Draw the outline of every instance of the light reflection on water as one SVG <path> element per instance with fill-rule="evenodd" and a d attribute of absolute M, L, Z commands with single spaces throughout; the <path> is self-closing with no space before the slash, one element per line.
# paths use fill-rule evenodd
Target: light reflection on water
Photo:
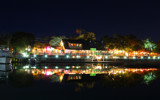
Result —
<path fill-rule="evenodd" d="M 40 81 L 38 80 L 48 81 L 52 83 L 65 83 L 70 84 L 72 83 L 77 85 L 79 87 L 74 90 L 78 92 L 81 87 L 89 88 L 93 88 L 96 83 L 99 83 L 101 86 L 106 87 L 128 87 L 135 86 L 138 84 L 150 85 L 153 81 L 159 78 L 159 69 L 155 68 L 143 68 L 145 67 L 139 68 L 131 68 L 116 66 L 111 66 L 104 64 L 87 64 L 85 65 L 79 65 L 57 66 L 59 65 L 53 66 L 52 65 L 46 66 L 38 66 L 40 65 L 34 66 L 27 65 L 21 66 L 23 65 L 17 66 L 12 66 L 12 71 L 8 72 L 4 70 L 6 69 L 0 71 L 0 79 L 3 80 L 9 80 L 10 84 L 15 87 L 21 87 L 32 86 L 34 83 L 34 81 Z"/>

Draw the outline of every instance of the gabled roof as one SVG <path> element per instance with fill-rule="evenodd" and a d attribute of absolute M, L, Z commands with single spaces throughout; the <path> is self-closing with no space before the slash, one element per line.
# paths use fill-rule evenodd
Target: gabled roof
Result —
<path fill-rule="evenodd" d="M 66 39 L 62 39 L 62 40 L 64 44 L 65 49 L 72 49 L 69 47 L 69 43 L 75 43 L 79 44 L 77 43 L 82 44 L 82 48 L 81 49 L 79 48 L 73 49 L 76 50 L 90 50 L 90 48 L 96 48 L 98 50 L 106 50 L 105 47 L 105 46 L 102 42 L 98 41 L 94 41 L 86 40 L 88 41 L 84 40 L 74 40 Z"/>

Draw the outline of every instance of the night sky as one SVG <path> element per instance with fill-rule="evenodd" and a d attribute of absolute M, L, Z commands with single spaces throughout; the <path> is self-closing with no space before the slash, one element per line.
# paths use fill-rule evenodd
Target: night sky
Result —
<path fill-rule="evenodd" d="M 153 2 L 153 0 L 148 1 L 146 0 L 142 1 L 142 0 L 135 1 L 135 0 L 131 1 L 131 0 L 124 1 L 120 0 L 95 0 L 97 1 L 91 0 L 53 0 L 49 1 L 45 0 L 41 1 L 42 0 L 19 0 L 21 1 L 15 0 L 0 0 L 0 33 L 12 33 L 16 31 L 21 31 L 33 33 L 37 36 L 58 35 L 62 35 L 71 36 L 76 35 L 76 28 L 81 28 L 87 31 L 95 33 L 97 38 L 100 39 L 102 36 L 107 35 L 111 36 L 116 33 L 124 35 L 127 34 L 133 34 L 137 35 L 141 40 L 147 37 L 151 37 L 152 40 L 159 40 L 160 34 L 160 2 Z"/>

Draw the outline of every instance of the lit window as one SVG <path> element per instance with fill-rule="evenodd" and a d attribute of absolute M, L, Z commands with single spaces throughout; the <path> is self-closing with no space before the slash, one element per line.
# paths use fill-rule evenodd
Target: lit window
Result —
<path fill-rule="evenodd" d="M 83 46 L 81 45 L 83 44 L 79 44 L 79 47 Z"/>

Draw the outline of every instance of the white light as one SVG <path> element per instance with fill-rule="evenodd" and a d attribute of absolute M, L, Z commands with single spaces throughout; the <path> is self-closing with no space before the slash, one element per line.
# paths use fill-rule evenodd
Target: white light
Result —
<path fill-rule="evenodd" d="M 29 66 L 25 66 L 22 68 L 26 69 L 30 67 Z"/>
<path fill-rule="evenodd" d="M 66 69 L 69 69 L 71 67 L 67 66 L 66 65 Z"/>
<path fill-rule="evenodd" d="M 96 56 L 97 59 L 101 59 L 103 57 L 101 56 Z"/>
<path fill-rule="evenodd" d="M 49 55 L 45 55 L 45 58 L 49 57 L 47 56 Z"/>
<path fill-rule="evenodd" d="M 51 50 L 54 50 L 53 46 L 52 48 L 51 46 Z"/>
<path fill-rule="evenodd" d="M 22 53 L 23 57 L 28 57 L 30 56 L 26 53 Z"/>
<path fill-rule="evenodd" d="M 120 57 L 115 56 L 112 58 L 117 59 Z"/>
<path fill-rule="evenodd" d="M 80 66 L 75 67 L 78 69 L 79 67 Z"/>
<path fill-rule="evenodd" d="M 108 56 L 105 56 L 106 59 L 108 59 Z"/>
<path fill-rule="evenodd" d="M 49 67 L 45 66 L 45 70 L 46 69 Z"/>
<path fill-rule="evenodd" d="M 55 68 L 58 69 L 60 67 L 56 66 Z"/>
<path fill-rule="evenodd" d="M 35 58 L 37 55 L 34 55 Z"/>
<path fill-rule="evenodd" d="M 133 55 L 133 59 L 136 59 L 135 55 L 134 57 Z"/>
<path fill-rule="evenodd" d="M 30 67 L 36 69 L 36 66 L 32 67 Z"/>
<path fill-rule="evenodd" d="M 56 55 L 54 56 L 57 58 L 60 56 Z"/>
<path fill-rule="evenodd" d="M 78 56 L 77 54 L 76 58 L 80 58 L 79 54 Z"/>
<path fill-rule="evenodd" d="M 141 60 L 142 59 L 145 57 L 141 56 Z"/>
<path fill-rule="evenodd" d="M 66 54 L 66 58 L 69 58 L 71 56 L 67 55 Z"/>
<path fill-rule="evenodd" d="M 88 59 L 91 57 L 87 56 L 87 60 Z"/>
<path fill-rule="evenodd" d="M 159 59 L 160 59 L 160 57 L 156 57 Z"/>
<path fill-rule="evenodd" d="M 127 59 L 126 55 L 125 57 L 124 55 L 124 59 Z"/>
<path fill-rule="evenodd" d="M 149 60 L 151 57 L 148 57 Z"/>

